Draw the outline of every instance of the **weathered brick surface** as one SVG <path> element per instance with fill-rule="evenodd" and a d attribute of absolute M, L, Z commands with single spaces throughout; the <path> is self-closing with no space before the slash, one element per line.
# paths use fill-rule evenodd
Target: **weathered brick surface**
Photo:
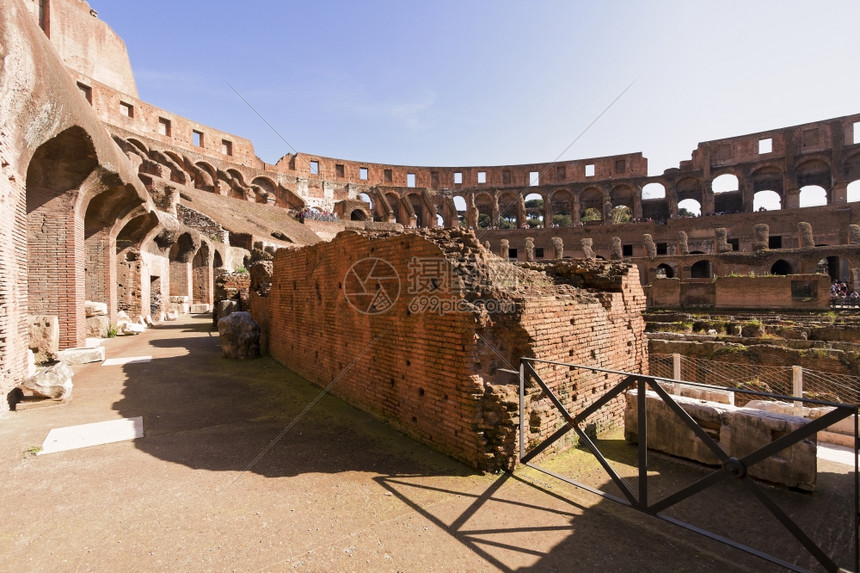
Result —
<path fill-rule="evenodd" d="M 499 469 L 514 464 L 518 417 L 516 377 L 498 370 L 517 369 L 521 355 L 639 372 L 647 364 L 642 336 L 644 299 L 634 268 L 626 268 L 615 277 L 613 291 L 594 293 L 557 283 L 547 274 L 517 268 L 518 288 L 504 288 L 500 281 L 482 281 L 478 290 L 439 290 L 439 296 L 450 303 L 462 301 L 462 312 L 422 312 L 416 306 L 409 266 L 416 259 L 445 261 L 454 277 L 464 277 L 470 268 L 486 278 L 488 263 L 506 264 L 483 249 L 471 233 L 412 234 L 375 236 L 345 232 L 330 243 L 290 251 L 282 250 L 275 255 L 271 289 L 268 298 L 252 296 L 252 312 L 267 334 L 270 354 L 297 372 L 322 386 L 332 385 L 329 391 L 385 420 L 411 436 L 481 469 Z M 401 287 L 393 307 L 377 314 L 361 312 L 349 304 L 347 293 L 356 286 L 348 274 L 353 265 L 369 258 L 386 262 L 397 272 Z M 615 380 L 602 375 L 582 376 L 566 368 L 537 368 L 572 408 L 584 405 Z M 527 415 L 539 412 L 528 439 L 537 440 L 558 428 L 559 415 L 547 410 L 544 401 L 531 388 Z M 514 303 L 515 312 L 490 314 L 474 305 L 479 298 Z M 599 414 L 598 424 L 618 423 L 624 406 L 619 402 Z"/>

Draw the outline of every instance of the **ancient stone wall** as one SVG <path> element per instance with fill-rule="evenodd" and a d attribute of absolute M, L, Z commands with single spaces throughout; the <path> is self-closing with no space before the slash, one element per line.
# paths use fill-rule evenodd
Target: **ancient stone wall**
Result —
<path fill-rule="evenodd" d="M 641 313 L 645 302 L 634 267 L 613 265 L 614 273 L 605 273 L 599 293 L 572 286 L 568 279 L 532 269 L 519 269 L 486 251 L 471 233 L 453 232 L 374 236 L 345 231 L 330 243 L 275 253 L 271 289 L 267 297 L 252 296 L 252 312 L 264 326 L 271 355 L 298 373 L 324 387 L 334 382 L 329 391 L 391 423 L 403 432 L 483 470 L 510 467 L 514 462 L 518 419 L 517 378 L 499 369 L 517 369 L 522 356 L 569 361 L 631 371 L 647 368 Z M 574 409 L 595 398 L 595 393 L 613 382 L 604 375 L 586 377 L 566 369 L 542 368 L 538 369 Z M 529 398 L 530 440 L 539 439 L 558 427 L 559 418 L 533 388 Z M 620 422 L 623 402 L 603 411 L 600 424 Z M 569 276 L 601 275 L 603 266 L 566 272 Z"/>
<path fill-rule="evenodd" d="M 50 39 L 65 65 L 78 72 L 103 83 L 120 92 L 136 97 L 138 93 L 126 48 L 122 39 L 104 22 L 98 19 L 98 13 L 84 0 L 66 1 L 27 0 L 26 4 L 32 14 L 34 19 Z"/>

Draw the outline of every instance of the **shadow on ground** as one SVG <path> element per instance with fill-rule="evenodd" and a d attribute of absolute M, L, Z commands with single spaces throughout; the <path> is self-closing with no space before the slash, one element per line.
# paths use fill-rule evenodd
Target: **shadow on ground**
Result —
<path fill-rule="evenodd" d="M 327 394 L 266 356 L 249 362 L 224 359 L 209 320 L 153 328 L 151 362 L 124 365 L 127 380 L 122 397 L 113 407 L 125 417 L 144 416 L 146 438 L 136 441 L 136 447 L 156 458 L 195 469 L 222 472 L 249 472 L 270 478 L 319 473 L 366 472 L 380 486 L 482 559 L 489 567 L 503 571 L 652 570 L 683 569 L 687 571 L 778 570 L 754 557 L 611 502 L 587 495 L 567 484 L 529 469 L 502 476 L 475 490 L 475 484 L 430 484 L 427 476 L 468 477 L 475 471 L 394 431 L 385 424 Z M 670 515 L 806 566 L 813 566 L 807 554 L 738 483 L 725 483 L 671 509 Z M 852 563 L 851 505 L 833 492 L 852 492 L 853 476 L 825 467 L 819 475 L 819 492 L 814 496 L 767 489 L 844 567 Z M 707 469 L 654 455 L 650 467 L 654 474 L 652 490 L 657 499 L 701 477 Z M 619 496 L 618 491 L 595 461 L 583 462 L 583 450 L 546 460 L 552 470 L 563 474 L 568 463 L 580 481 Z M 631 472 L 636 450 L 620 440 L 603 440 L 608 459 Z M 457 504 L 428 505 L 430 494 L 458 500 Z"/>

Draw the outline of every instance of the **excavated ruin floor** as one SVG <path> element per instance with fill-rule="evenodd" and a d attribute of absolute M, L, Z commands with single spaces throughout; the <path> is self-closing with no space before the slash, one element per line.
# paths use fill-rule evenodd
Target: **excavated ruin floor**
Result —
<path fill-rule="evenodd" d="M 151 355 L 153 360 L 105 366 L 95 363 L 76 367 L 74 398 L 68 405 L 5 414 L 0 420 L 0 511 L 0 562 L 6 571 L 166 570 L 309 571 L 764 571 L 776 569 L 751 556 L 576 489 L 528 468 L 509 475 L 482 475 L 403 436 L 333 397 L 325 396 L 296 421 L 320 391 L 268 358 L 235 362 L 223 359 L 209 317 L 194 317 L 151 329 L 139 336 L 105 340 L 108 359 Z M 51 429 L 135 417 L 143 417 L 144 438 L 40 455 L 33 454 Z M 583 464 L 580 477 L 596 485 L 607 485 L 593 465 Z M 694 512 L 715 516 L 727 509 L 718 498 Z M 739 537 L 756 535 L 757 521 L 741 519 Z M 622 463 L 628 452 L 614 454 Z"/>

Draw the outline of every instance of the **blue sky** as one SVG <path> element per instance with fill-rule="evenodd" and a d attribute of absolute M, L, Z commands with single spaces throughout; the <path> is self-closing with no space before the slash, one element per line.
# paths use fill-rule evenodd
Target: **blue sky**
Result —
<path fill-rule="evenodd" d="M 860 112 L 860 68 L 856 26 L 860 18 L 860 1 L 665 2 L 460 1 L 410 2 L 399 1 L 335 2 L 145 0 L 126 2 L 91 0 L 92 7 L 126 41 L 142 100 L 253 141 L 259 157 L 271 163 L 292 150 L 260 120 L 224 82 L 232 84 L 297 151 L 360 161 L 411 165 L 478 166 L 553 161 L 632 82 L 630 89 L 560 159 L 573 159 L 640 151 L 648 158 L 653 175 L 686 160 L 699 142 Z"/>

